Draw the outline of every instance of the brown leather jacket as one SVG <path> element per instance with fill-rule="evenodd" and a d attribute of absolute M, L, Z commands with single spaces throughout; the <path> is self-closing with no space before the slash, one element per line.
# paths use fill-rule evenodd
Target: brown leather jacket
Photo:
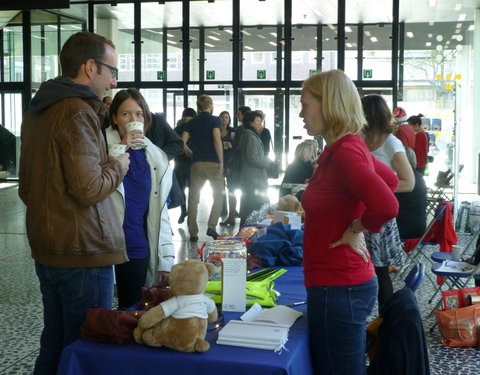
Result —
<path fill-rule="evenodd" d="M 105 143 L 101 130 L 105 110 L 105 106 L 96 98 L 65 97 L 38 112 L 29 110 L 23 119 L 21 134 L 22 145 L 21 149 L 19 179 L 19 196 L 26 205 L 26 228 L 33 258 L 40 263 L 50 266 L 65 268 L 80 267 L 98 267 L 124 263 L 127 259 L 122 224 L 113 206 L 110 196 L 121 182 L 123 178 L 121 164 L 107 155 Z"/>

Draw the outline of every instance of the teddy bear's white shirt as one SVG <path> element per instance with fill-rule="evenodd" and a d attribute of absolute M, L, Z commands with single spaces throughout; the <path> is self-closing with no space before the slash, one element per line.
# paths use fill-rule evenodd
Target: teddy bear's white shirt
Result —
<path fill-rule="evenodd" d="M 215 307 L 215 303 L 209 298 L 202 294 L 193 295 L 177 296 L 161 303 L 165 316 L 166 317 L 171 316 L 178 319 L 183 319 L 193 317 L 198 317 L 204 319 L 208 319 L 208 313 L 214 311 Z"/>

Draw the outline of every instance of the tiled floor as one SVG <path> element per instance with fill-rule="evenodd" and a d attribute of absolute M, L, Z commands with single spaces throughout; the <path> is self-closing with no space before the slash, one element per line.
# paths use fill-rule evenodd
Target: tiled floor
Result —
<path fill-rule="evenodd" d="M 0 341 L 0 374 L 7 375 L 31 374 L 38 349 L 42 323 L 42 310 L 40 293 L 24 229 L 24 206 L 17 196 L 16 186 L 0 189 L 0 244 L 0 304 L 1 308 Z M 442 346 L 437 328 L 430 334 L 427 329 L 433 324 L 433 318 L 427 316 L 432 308 L 427 302 L 432 290 L 431 284 L 426 280 L 416 293 L 427 334 L 432 374 L 480 374 L 480 351 L 472 348 L 450 348 Z M 179 209 L 170 210 L 174 231 L 174 239 L 178 259 L 189 257 L 196 257 L 196 246 L 188 241 L 188 231 L 185 223 L 181 225 L 177 224 Z M 210 199 L 204 199 L 200 205 L 199 213 L 200 241 L 209 240 L 205 233 Z M 225 228 L 218 226 L 219 232 L 229 231 L 231 235 L 239 227 L 237 218 L 237 228 Z M 395 283 L 398 288 L 404 285 L 399 279 Z M 467 237 L 461 236 L 461 243 L 468 241 Z M 209 193 L 204 191 L 203 197 L 209 197 Z"/>

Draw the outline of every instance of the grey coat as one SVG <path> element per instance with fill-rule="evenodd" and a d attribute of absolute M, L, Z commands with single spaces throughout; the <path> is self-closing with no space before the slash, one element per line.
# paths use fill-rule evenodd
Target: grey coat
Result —
<path fill-rule="evenodd" d="M 245 128 L 242 135 L 241 142 L 242 157 L 241 180 L 243 186 L 254 187 L 259 187 L 265 189 L 268 187 L 268 178 L 266 169 L 269 163 L 269 159 L 265 154 L 262 142 L 258 134 L 249 129 Z"/>

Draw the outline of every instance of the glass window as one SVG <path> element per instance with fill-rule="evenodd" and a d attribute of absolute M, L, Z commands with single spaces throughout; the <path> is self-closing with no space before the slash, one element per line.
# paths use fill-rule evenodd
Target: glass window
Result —
<path fill-rule="evenodd" d="M 320 26 L 306 26 L 298 25 L 292 28 L 292 35 L 293 39 L 292 44 L 292 80 L 304 80 L 310 75 L 310 71 L 317 69 L 317 59 L 321 55 L 321 51 L 317 51 L 317 31 Z"/>
<path fill-rule="evenodd" d="M 3 59 L 4 68 L 3 77 L 3 82 L 22 82 L 24 78 L 23 67 L 23 49 L 22 26 L 10 26 L 10 25 L 3 28 L 3 48 L 4 52 Z"/>
<path fill-rule="evenodd" d="M 167 81 L 182 81 L 183 78 L 182 73 L 183 66 L 182 45 L 181 41 L 182 39 L 182 33 L 181 29 L 167 29 Z"/>
<path fill-rule="evenodd" d="M 232 34 L 233 32 L 231 27 L 221 27 L 213 29 L 213 28 L 205 30 L 205 72 L 211 71 L 215 72 L 214 77 L 215 80 L 226 81 L 233 79 L 232 72 L 232 65 L 233 61 L 232 56 Z"/>
<path fill-rule="evenodd" d="M 141 3 L 141 22 L 142 56 L 141 69 L 142 81 L 154 81 L 181 80 L 177 73 L 181 64 L 181 53 L 182 47 L 180 42 L 181 38 L 172 39 L 168 34 L 173 34 L 168 30 L 174 28 L 180 29 L 182 25 L 182 6 L 181 2 L 168 2 L 164 4 L 152 3 Z M 167 56 L 163 55 L 165 41 L 167 44 L 167 50 L 170 45 L 175 46 L 175 53 L 167 52 Z M 170 67 L 176 72 L 172 78 L 168 73 Z M 166 66 L 164 66 L 164 58 L 166 61 Z M 172 58 L 172 63 L 169 62 Z"/>
<path fill-rule="evenodd" d="M 242 28 L 243 50 L 243 80 L 266 80 L 273 81 L 277 80 L 277 63 L 281 64 L 281 60 L 277 56 L 277 47 L 278 43 L 284 43 L 280 40 L 282 36 L 277 36 L 277 27 L 266 27 L 258 26 L 256 27 L 246 27 Z"/>
<path fill-rule="evenodd" d="M 122 4 L 120 3 L 114 6 L 103 4 L 95 5 L 94 9 L 95 17 L 95 32 L 113 41 L 115 45 L 118 58 L 119 76 L 118 81 L 134 81 L 134 45 L 133 28 L 134 8 L 133 4 Z"/>
<path fill-rule="evenodd" d="M 392 24 L 377 24 L 375 25 L 364 25 L 363 46 L 363 67 L 362 78 L 365 80 L 392 80 L 392 50 Z"/>
<path fill-rule="evenodd" d="M 357 76 L 358 72 L 358 27 L 353 25 L 345 25 L 345 38 L 346 36 L 345 45 L 345 72 L 351 79 L 355 80 L 359 77 Z"/>

